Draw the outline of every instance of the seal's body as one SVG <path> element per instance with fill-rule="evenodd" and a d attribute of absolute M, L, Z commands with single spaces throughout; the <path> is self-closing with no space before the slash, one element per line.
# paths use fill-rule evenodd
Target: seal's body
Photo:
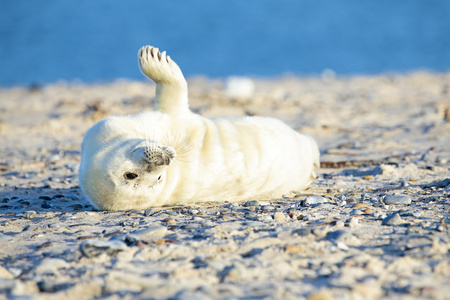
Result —
<path fill-rule="evenodd" d="M 270 199 L 308 186 L 315 177 L 319 166 L 319 153 L 316 143 L 311 137 L 299 134 L 277 119 L 263 117 L 223 118 L 208 119 L 191 112 L 188 107 L 187 84 L 179 68 L 165 53 L 161 53 L 155 48 L 147 46 L 138 52 L 139 65 L 143 73 L 156 82 L 156 111 L 129 116 L 114 116 L 101 121 L 90 129 L 83 140 L 80 173 L 80 185 L 85 195 L 97 208 L 111 210 L 140 209 L 167 204 L 212 201 L 239 201 L 251 199 Z"/>

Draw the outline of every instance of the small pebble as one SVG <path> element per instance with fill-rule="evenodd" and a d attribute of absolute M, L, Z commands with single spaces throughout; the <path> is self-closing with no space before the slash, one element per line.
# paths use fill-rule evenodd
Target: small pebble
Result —
<path fill-rule="evenodd" d="M 196 209 L 189 209 L 188 212 L 188 214 L 192 215 L 196 215 L 200 212 Z"/>
<path fill-rule="evenodd" d="M 34 219 L 37 215 L 38 214 L 34 211 L 26 211 L 24 214 L 25 218 L 28 219 Z"/>
<path fill-rule="evenodd" d="M 79 200 L 78 196 L 74 194 L 67 194 L 69 195 L 65 196 L 65 198 L 76 201 Z"/>
<path fill-rule="evenodd" d="M 345 244 L 343 242 L 337 241 L 336 244 L 337 248 L 344 251 L 348 251 L 349 249 L 349 247 Z"/>
<path fill-rule="evenodd" d="M 303 237 L 312 234 L 312 229 L 307 227 L 303 228 L 300 228 L 292 231 L 292 234 L 296 234 Z"/>
<path fill-rule="evenodd" d="M 273 214 L 273 219 L 276 220 L 283 221 L 290 220 L 290 217 L 281 212 L 275 212 L 274 216 Z"/>
<path fill-rule="evenodd" d="M 147 216 L 145 217 L 152 215 L 154 212 L 155 211 L 151 208 L 147 209 L 144 211 L 144 216 Z"/>
<path fill-rule="evenodd" d="M 118 240 L 105 241 L 90 239 L 83 242 L 80 246 L 80 250 L 84 256 L 88 257 L 88 258 L 100 256 L 101 254 L 112 255 L 120 251 L 123 251 L 127 249 L 127 245 L 123 242 Z"/>
<path fill-rule="evenodd" d="M 345 222 L 342 220 L 337 220 L 334 225 L 334 227 L 338 228 L 342 228 L 345 227 Z"/>
<path fill-rule="evenodd" d="M 416 218 L 422 217 L 423 215 L 423 214 L 420 210 L 416 210 L 412 213 L 412 217 L 413 216 Z"/>
<path fill-rule="evenodd" d="M 268 221 L 272 221 L 273 219 L 271 215 L 264 214 L 262 215 L 258 215 L 256 219 L 258 221 L 266 222 Z"/>
<path fill-rule="evenodd" d="M 288 252 L 293 253 L 297 253 L 301 251 L 301 246 L 297 245 L 286 245 L 284 248 L 285 251 Z"/>
<path fill-rule="evenodd" d="M 364 214 L 362 210 L 358 209 L 354 209 L 353 211 L 352 209 L 351 215 L 360 215 Z"/>
<path fill-rule="evenodd" d="M 344 241 L 348 240 L 353 237 L 353 234 L 348 230 L 335 230 L 337 231 L 328 232 L 326 236 L 327 239 L 335 241 Z"/>
<path fill-rule="evenodd" d="M 247 201 L 244 205 L 244 207 L 259 206 L 260 206 L 260 202 L 256 200 L 249 200 L 251 201 Z"/>
<path fill-rule="evenodd" d="M 54 207 L 53 206 L 53 204 L 52 203 L 48 201 L 44 201 L 41 206 L 41 207 L 46 209 Z"/>
<path fill-rule="evenodd" d="M 436 229 L 437 231 L 442 232 L 446 232 L 446 227 L 442 225 L 438 225 Z"/>
<path fill-rule="evenodd" d="M 387 195 L 381 200 L 387 205 L 407 205 L 411 204 L 411 197 L 406 195 Z"/>
<path fill-rule="evenodd" d="M 144 239 L 149 239 L 166 235 L 167 231 L 167 227 L 163 226 L 152 226 L 144 229 L 138 230 L 132 233 L 133 234 L 137 236 L 141 239 L 146 240 Z"/>
<path fill-rule="evenodd" d="M 405 181 L 401 181 L 400 186 L 401 187 L 408 187 L 411 185 L 409 183 Z"/>
<path fill-rule="evenodd" d="M 76 284 L 68 282 L 66 283 L 60 283 L 60 284 L 50 281 L 41 281 L 37 283 L 37 287 L 38 286 L 40 292 L 51 293 L 59 292 L 60 291 L 65 290 L 75 285 Z"/>
<path fill-rule="evenodd" d="M 389 226 L 402 224 L 403 222 L 403 220 L 398 213 L 393 214 L 389 215 L 384 219 L 383 218 L 382 225 L 387 225 Z"/>
<path fill-rule="evenodd" d="M 175 223 L 175 219 L 170 217 L 168 217 L 164 219 L 163 222 L 168 223 Z"/>
<path fill-rule="evenodd" d="M 56 162 L 60 160 L 61 158 L 61 156 L 57 154 L 56 154 L 54 155 L 53 155 L 48 158 L 48 162 Z"/>
<path fill-rule="evenodd" d="M 353 217 L 349 219 L 348 222 L 348 226 L 350 227 L 354 227 L 358 225 L 359 221 L 359 219 L 355 217 Z"/>
<path fill-rule="evenodd" d="M 304 201 L 304 205 L 306 206 L 314 204 L 320 204 L 328 202 L 329 201 L 325 198 L 321 196 L 308 196 Z"/>
<path fill-rule="evenodd" d="M 201 228 L 201 224 L 197 223 L 190 223 L 181 227 L 184 229 L 188 229 L 189 230 L 193 229 L 197 229 Z"/>
<path fill-rule="evenodd" d="M 272 205 L 265 205 L 260 208 L 264 211 L 270 211 L 275 210 L 275 207 Z"/>

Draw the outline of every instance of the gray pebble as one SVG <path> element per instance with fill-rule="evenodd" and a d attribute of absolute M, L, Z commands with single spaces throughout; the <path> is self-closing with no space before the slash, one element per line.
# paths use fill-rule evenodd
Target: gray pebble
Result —
<path fill-rule="evenodd" d="M 65 198 L 76 201 L 79 200 L 78 196 L 74 194 L 67 194 L 69 195 L 65 196 Z"/>
<path fill-rule="evenodd" d="M 377 220 L 382 220 L 382 219 L 386 218 L 386 213 L 385 213 L 381 211 L 375 211 L 373 214 L 374 218 Z"/>
<path fill-rule="evenodd" d="M 351 215 L 363 215 L 364 213 L 362 210 L 358 209 L 353 209 L 351 213 Z"/>
<path fill-rule="evenodd" d="M 321 196 L 308 196 L 304 201 L 305 206 L 316 204 L 320 204 L 328 202 L 327 199 Z"/>
<path fill-rule="evenodd" d="M 266 224 L 262 222 L 256 221 L 245 221 L 247 222 L 243 222 L 242 225 L 246 226 L 251 228 L 258 227 L 266 226 Z"/>
<path fill-rule="evenodd" d="M 416 211 L 412 212 L 412 216 L 414 216 L 416 218 L 422 217 L 422 212 L 419 210 L 414 210 Z"/>
<path fill-rule="evenodd" d="M 210 220 L 206 220 L 202 222 L 202 224 L 201 222 L 202 226 L 213 227 L 216 225 Z"/>
<path fill-rule="evenodd" d="M 144 216 L 148 217 L 146 216 L 151 216 L 154 212 L 155 211 L 151 208 L 147 209 L 144 211 Z"/>
<path fill-rule="evenodd" d="M 251 201 L 247 201 L 244 205 L 244 207 L 259 206 L 260 206 L 260 202 L 256 200 L 249 200 Z"/>
<path fill-rule="evenodd" d="M 238 207 L 240 205 L 237 203 L 230 203 L 228 204 L 227 204 L 223 207 L 227 208 L 231 208 L 230 209 Z"/>
<path fill-rule="evenodd" d="M 345 206 L 347 204 L 346 197 L 345 195 L 342 195 L 338 197 L 338 205 L 341 206 Z"/>
<path fill-rule="evenodd" d="M 409 183 L 405 181 L 401 181 L 400 186 L 401 187 L 408 187 L 411 185 Z"/>
<path fill-rule="evenodd" d="M 56 162 L 60 160 L 61 158 L 61 156 L 57 154 L 56 154 L 54 155 L 53 155 L 48 158 L 48 162 Z"/>
<path fill-rule="evenodd" d="M 167 234 L 167 228 L 164 226 L 152 226 L 147 228 L 139 230 L 138 230 L 132 233 L 133 234 L 137 236 L 141 239 L 149 239 L 157 237 L 161 237 Z"/>
<path fill-rule="evenodd" d="M 260 208 L 264 211 L 270 211 L 275 210 L 275 207 L 272 205 L 265 205 Z"/>
<path fill-rule="evenodd" d="M 342 242 L 339 241 L 337 242 L 336 243 L 337 248 L 344 251 L 348 251 L 349 249 L 349 247 L 347 245 Z"/>
<path fill-rule="evenodd" d="M 50 281 L 41 281 L 36 284 L 41 292 L 50 293 L 54 293 L 60 291 L 65 290 L 75 285 L 74 283 L 68 283 L 70 282 L 65 283 L 62 283 L 58 284 Z"/>
<path fill-rule="evenodd" d="M 438 225 L 436 229 L 437 231 L 441 232 L 445 232 L 446 231 L 446 227 L 442 225 Z"/>
<path fill-rule="evenodd" d="M 273 219 L 271 215 L 264 214 L 262 215 L 258 215 L 256 219 L 258 221 L 266 222 L 269 221 L 273 221 Z"/>
<path fill-rule="evenodd" d="M 330 240 L 344 242 L 352 238 L 353 238 L 353 234 L 350 231 L 346 230 L 337 230 L 335 231 L 334 231 L 327 233 L 326 238 Z"/>
<path fill-rule="evenodd" d="M 327 267 L 323 267 L 317 270 L 317 275 L 321 277 L 326 277 L 330 276 L 333 272 L 331 268 Z"/>
<path fill-rule="evenodd" d="M 25 218 L 28 219 L 34 219 L 37 215 L 38 214 L 34 211 L 26 211 L 24 214 Z"/>
<path fill-rule="evenodd" d="M 58 183 L 62 183 L 64 180 L 62 178 L 54 177 L 49 177 L 49 181 L 55 182 Z"/>
<path fill-rule="evenodd" d="M 383 202 L 387 205 L 407 205 L 411 204 L 411 200 L 410 196 L 404 195 L 388 195 L 383 198 Z"/>
<path fill-rule="evenodd" d="M 42 208 L 46 208 L 46 209 L 54 207 L 53 206 L 53 204 L 49 201 L 44 201 L 41 206 Z"/>
<path fill-rule="evenodd" d="M 100 256 L 104 253 L 107 255 L 112 255 L 120 251 L 123 251 L 127 249 L 127 245 L 123 242 L 118 240 L 105 241 L 97 240 L 85 240 L 80 246 L 80 250 L 84 256 L 88 257 L 88 258 Z"/>
<path fill-rule="evenodd" d="M 258 216 L 256 213 L 248 213 L 244 215 L 245 218 L 251 220 L 256 220 Z"/>
<path fill-rule="evenodd" d="M 384 219 L 383 218 L 382 225 L 387 225 L 389 226 L 402 224 L 403 222 L 403 220 L 398 213 L 393 214 L 389 215 Z"/>
<path fill-rule="evenodd" d="M 199 210 L 195 209 L 189 209 L 188 212 L 188 214 L 193 215 L 195 215 L 199 213 Z"/>
<path fill-rule="evenodd" d="M 201 228 L 201 224 L 197 223 L 192 223 L 182 226 L 183 229 L 197 229 Z"/>
<path fill-rule="evenodd" d="M 450 178 L 449 178 L 442 180 L 436 183 L 436 187 L 440 188 L 444 188 L 450 185 Z"/>
<path fill-rule="evenodd" d="M 296 234 L 300 236 L 307 236 L 311 234 L 312 234 L 312 230 L 313 229 L 305 227 L 307 228 L 300 228 L 292 231 L 292 234 Z"/>

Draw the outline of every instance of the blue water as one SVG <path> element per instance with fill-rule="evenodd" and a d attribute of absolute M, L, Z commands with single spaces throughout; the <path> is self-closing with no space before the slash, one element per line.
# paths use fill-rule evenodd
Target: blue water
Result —
<path fill-rule="evenodd" d="M 0 86 L 43 84 L 61 80 L 91 82 L 103 82 L 121 78 L 144 79 L 137 69 L 137 49 L 147 43 L 167 51 L 177 62 L 187 76 L 200 74 L 215 77 L 235 75 L 275 76 L 287 73 L 302 75 L 316 75 L 329 68 L 339 74 L 374 74 L 386 72 L 407 72 L 417 70 L 450 71 L 450 0 L 341 0 L 288 0 L 271 1 L 267 0 L 189 1 L 176 0 L 164 1 L 136 0 L 123 1 L 103 0 L 48 0 L 44 1 L 2 0 L 0 4 Z"/>

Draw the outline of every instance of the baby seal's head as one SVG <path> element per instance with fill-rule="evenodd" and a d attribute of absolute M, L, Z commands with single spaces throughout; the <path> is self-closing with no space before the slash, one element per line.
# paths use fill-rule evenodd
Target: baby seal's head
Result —
<path fill-rule="evenodd" d="M 176 157 L 176 151 L 171 147 L 166 147 L 151 141 L 133 141 L 128 140 L 116 145 L 105 145 L 94 150 L 89 149 L 83 153 L 80 169 L 80 185 L 84 193 L 95 206 L 100 209 L 109 210 L 143 209 L 158 204 L 158 192 L 164 187 L 167 169 Z"/>

